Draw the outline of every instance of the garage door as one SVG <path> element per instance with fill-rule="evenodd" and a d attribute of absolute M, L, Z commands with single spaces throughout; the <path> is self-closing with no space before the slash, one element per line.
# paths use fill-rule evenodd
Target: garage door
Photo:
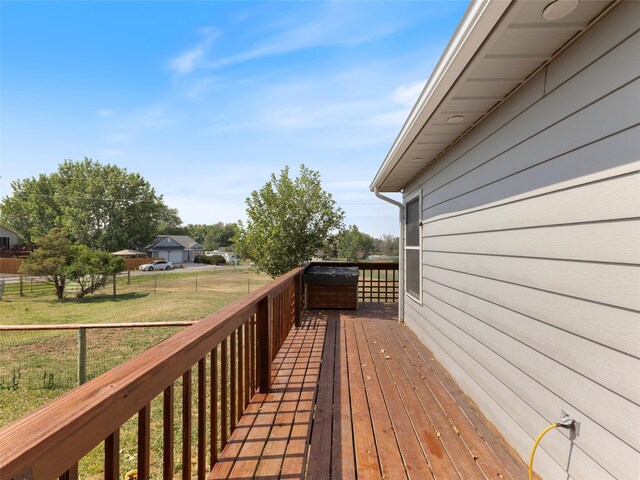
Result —
<path fill-rule="evenodd" d="M 167 260 L 171 262 L 174 262 L 179 263 L 183 261 L 183 252 L 181 251 L 169 251 Z"/>

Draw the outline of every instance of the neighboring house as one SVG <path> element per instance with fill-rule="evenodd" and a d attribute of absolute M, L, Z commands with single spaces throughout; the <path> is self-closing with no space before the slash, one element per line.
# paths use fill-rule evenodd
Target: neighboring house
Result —
<path fill-rule="evenodd" d="M 204 248 L 198 243 L 188 236 L 182 235 L 158 235 L 153 243 L 145 248 L 153 258 L 163 258 L 171 262 L 176 263 L 193 262 L 196 256 L 204 254 Z"/>
<path fill-rule="evenodd" d="M 119 256 L 126 259 L 129 258 L 129 259 L 134 258 L 144 258 L 148 257 L 147 253 L 146 252 L 142 252 L 130 249 L 124 249 L 126 250 L 122 250 L 115 252 L 113 252 L 112 255 Z"/>
<path fill-rule="evenodd" d="M 18 244 L 18 233 L 4 225 L 0 224 L 0 251 L 4 251 L 7 250 L 14 245 Z"/>
<path fill-rule="evenodd" d="M 227 263 L 237 263 L 238 259 L 236 254 L 230 251 L 227 251 L 223 248 L 219 249 L 220 250 L 206 251 L 205 254 L 207 256 L 212 256 L 216 255 L 221 256 L 224 258 Z"/>
<path fill-rule="evenodd" d="M 375 192 L 402 192 L 403 298 L 400 315 L 526 461 L 537 435 L 548 425 L 558 421 L 563 408 L 581 423 L 577 438 L 558 428 L 544 437 L 536 455 L 535 468 L 544 478 L 639 479 L 640 453 L 640 193 L 640 1 L 509 1 L 472 3 L 371 185 Z"/>

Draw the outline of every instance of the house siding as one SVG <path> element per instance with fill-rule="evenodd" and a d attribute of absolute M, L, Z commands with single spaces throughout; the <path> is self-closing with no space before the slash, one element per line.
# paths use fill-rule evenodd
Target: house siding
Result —
<path fill-rule="evenodd" d="M 0 225 L 0 238 L 6 239 L 4 242 L 0 243 L 0 245 L 7 243 L 6 247 L 12 246 L 18 243 L 18 237 L 16 233 L 11 230 Z"/>
<path fill-rule="evenodd" d="M 544 478 L 633 479 L 640 478 L 640 262 L 640 62 L 640 2 L 623 2 L 579 39 L 441 157 L 404 190 L 405 198 L 422 189 L 423 294 L 421 303 L 405 295 L 404 319 L 525 460 L 540 430 L 559 419 L 561 408 L 570 412 L 581 424 L 580 434 L 571 444 L 568 432 L 558 429 L 547 434 L 536 454 L 535 468 Z"/>

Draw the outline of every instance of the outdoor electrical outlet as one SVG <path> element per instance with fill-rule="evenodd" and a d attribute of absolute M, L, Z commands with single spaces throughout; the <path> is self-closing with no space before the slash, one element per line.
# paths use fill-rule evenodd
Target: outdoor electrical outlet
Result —
<path fill-rule="evenodd" d="M 569 414 L 566 410 L 562 409 L 561 412 L 561 422 L 566 419 L 570 419 L 573 420 L 573 425 L 571 429 L 569 430 L 574 433 L 576 437 L 579 436 L 580 432 L 580 422 L 577 421 L 573 415 Z"/>

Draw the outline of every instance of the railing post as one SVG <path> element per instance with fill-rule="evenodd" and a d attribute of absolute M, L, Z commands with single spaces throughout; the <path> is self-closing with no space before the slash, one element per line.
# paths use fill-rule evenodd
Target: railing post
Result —
<path fill-rule="evenodd" d="M 271 363 L 272 359 L 271 350 L 271 338 L 272 334 L 270 326 L 271 318 L 270 298 L 266 297 L 258 303 L 257 318 L 258 361 L 258 384 L 261 393 L 269 393 L 270 389 L 271 375 Z"/>
<path fill-rule="evenodd" d="M 294 323 L 295 327 L 300 327 L 301 323 L 301 318 L 302 300 L 301 296 L 302 292 L 302 274 L 300 274 L 295 276 L 293 280 L 294 282 Z"/>
<path fill-rule="evenodd" d="M 86 368 L 86 356 L 87 352 L 86 341 L 86 328 L 79 328 L 78 331 L 78 384 L 81 385 L 87 382 Z"/>

